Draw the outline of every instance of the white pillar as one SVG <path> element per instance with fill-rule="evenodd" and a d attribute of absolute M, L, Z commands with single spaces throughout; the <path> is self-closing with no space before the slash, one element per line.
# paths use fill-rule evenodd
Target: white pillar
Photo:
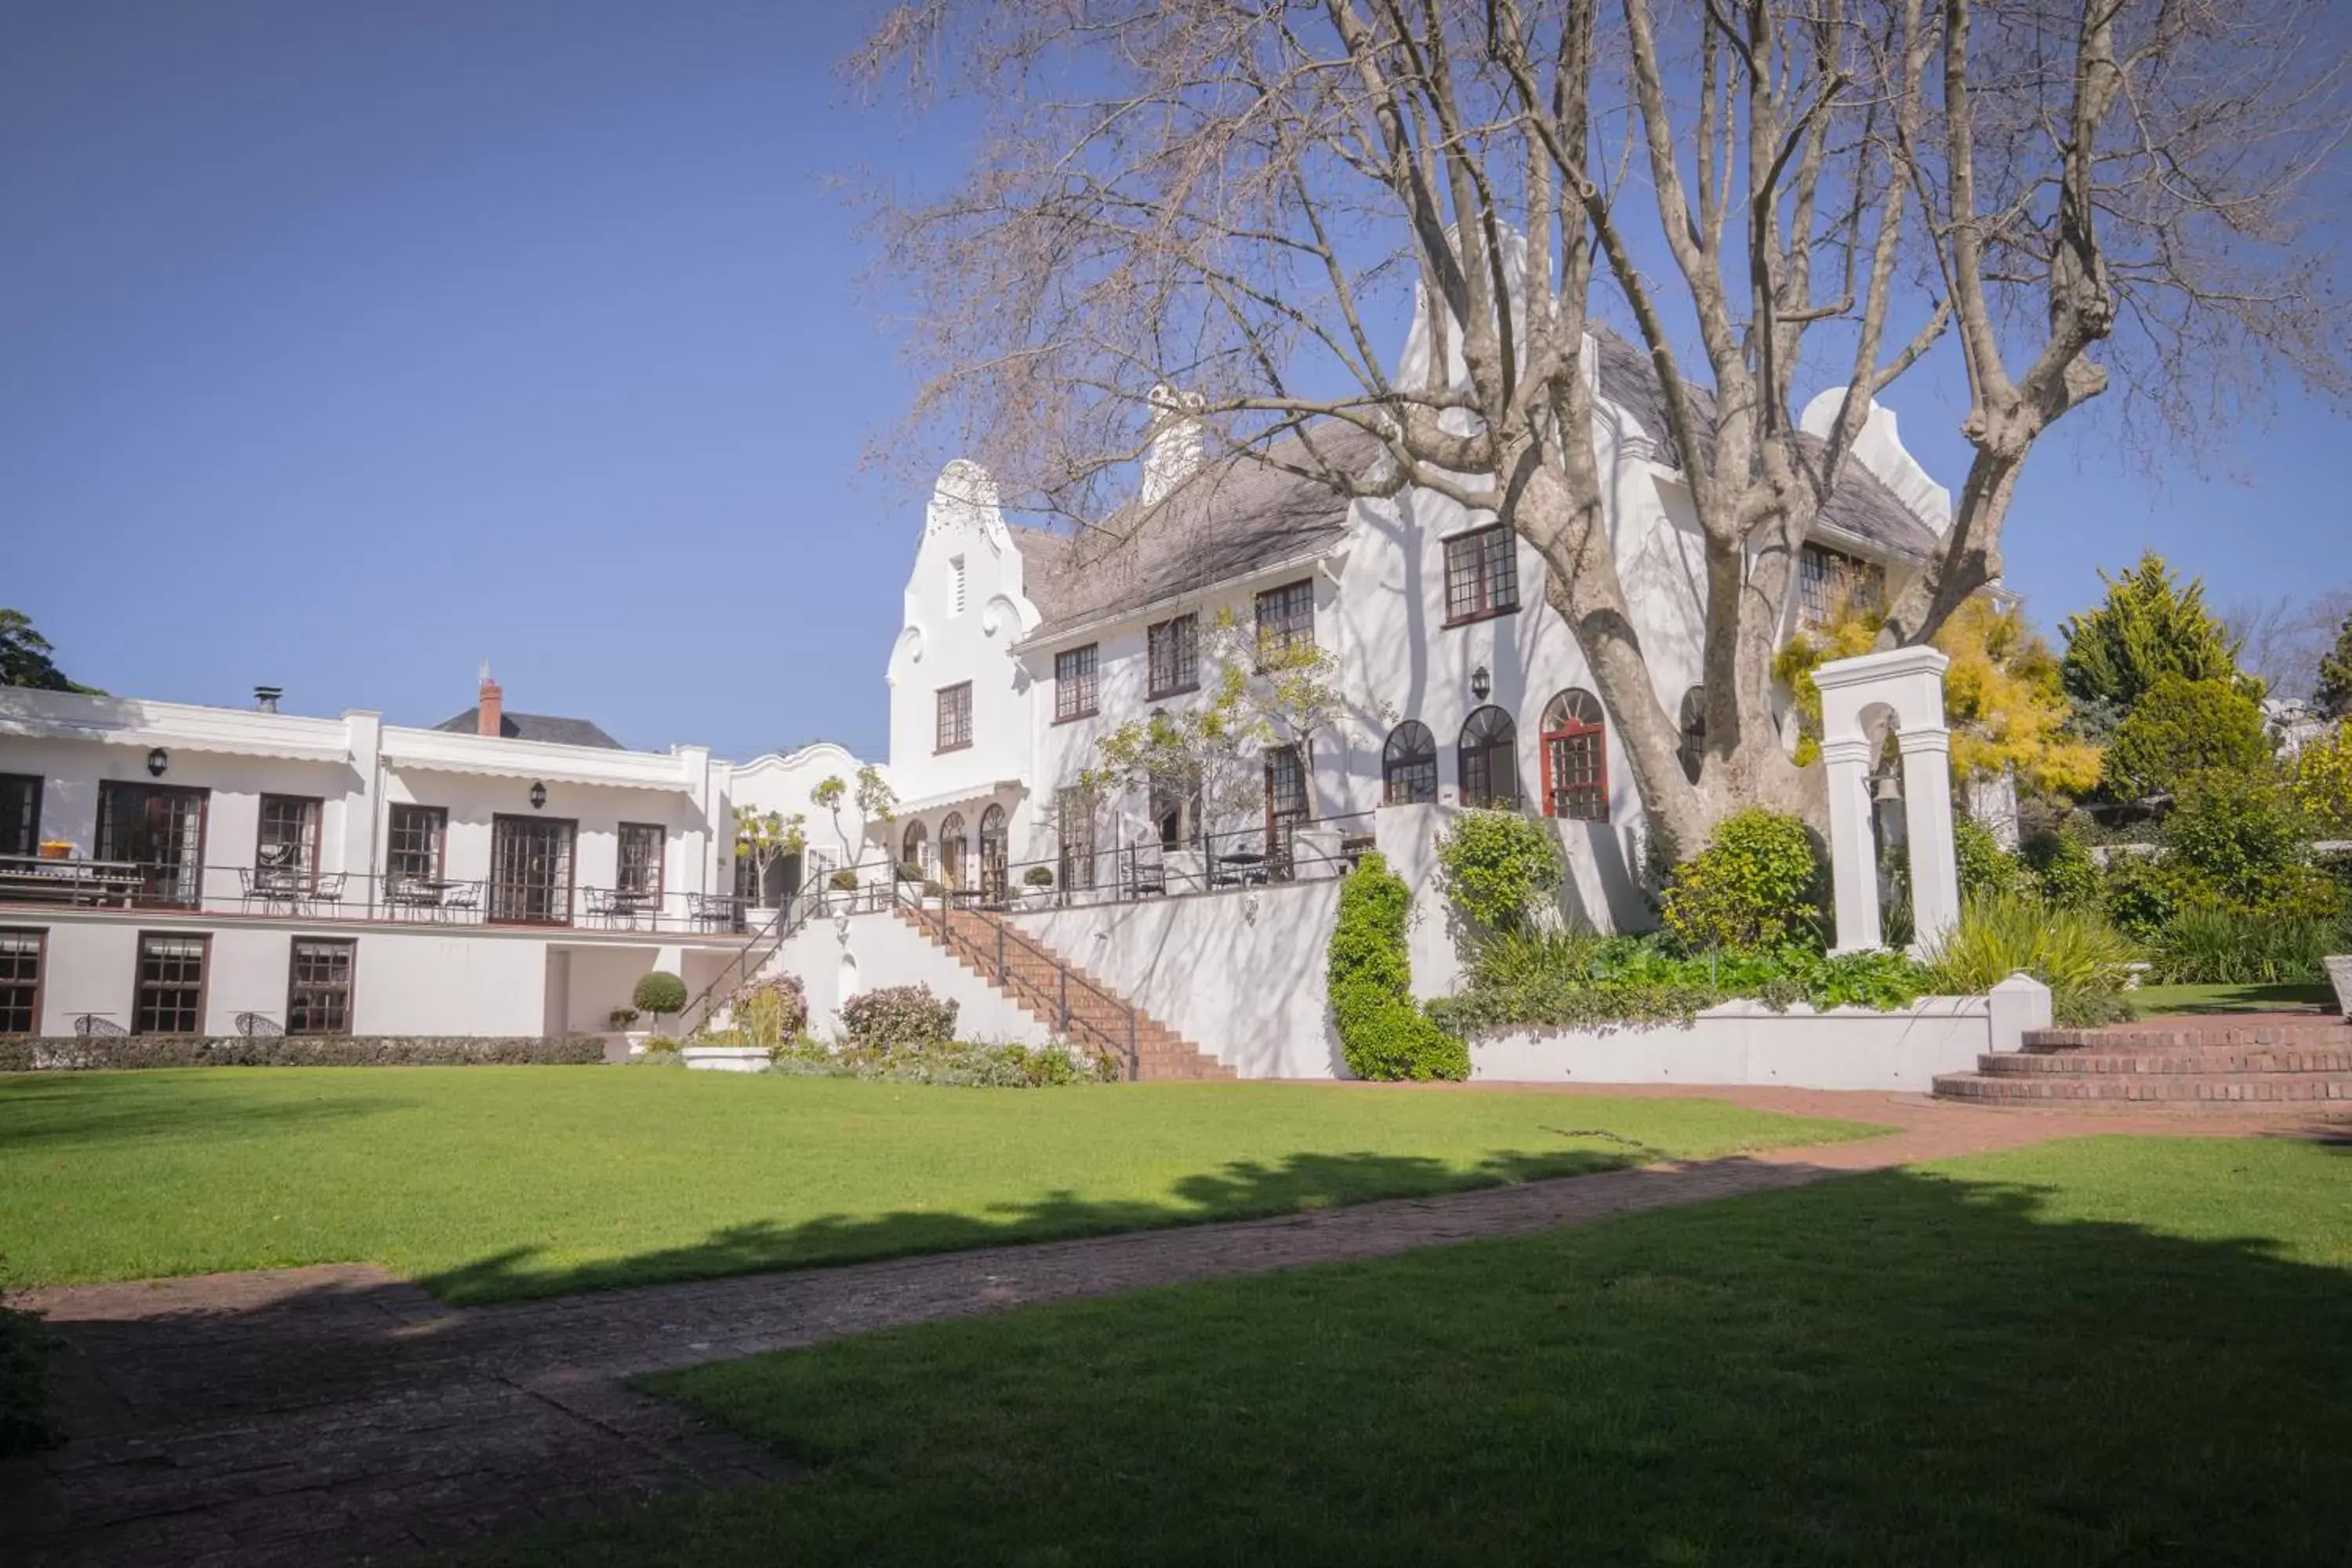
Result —
<path fill-rule="evenodd" d="M 1915 933 L 1914 952 L 1924 950 L 1957 927 L 1960 914 L 1951 804 L 1948 731 L 1940 727 L 1905 730 L 1900 735 Z"/>
<path fill-rule="evenodd" d="M 1871 830 L 1869 781 L 1871 746 L 1866 739 L 1852 738 L 1824 742 L 1822 752 L 1827 782 L 1837 953 L 1874 951 L 1883 945 L 1874 836 Z"/>

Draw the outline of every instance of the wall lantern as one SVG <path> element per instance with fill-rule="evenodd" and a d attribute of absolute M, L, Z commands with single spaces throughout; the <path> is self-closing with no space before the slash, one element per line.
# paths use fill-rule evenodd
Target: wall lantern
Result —
<path fill-rule="evenodd" d="M 161 778 L 168 769 L 170 760 L 168 752 L 160 746 L 151 750 L 147 755 L 146 762 L 147 770 L 152 776 Z"/>
<path fill-rule="evenodd" d="M 547 790 L 543 782 L 534 781 L 529 792 L 530 804 L 534 810 L 543 808 L 547 798 Z"/>
<path fill-rule="evenodd" d="M 1470 688 L 1474 700 L 1484 702 L 1491 692 L 1491 679 L 1487 668 L 1482 664 L 1475 668 L 1471 676 Z"/>

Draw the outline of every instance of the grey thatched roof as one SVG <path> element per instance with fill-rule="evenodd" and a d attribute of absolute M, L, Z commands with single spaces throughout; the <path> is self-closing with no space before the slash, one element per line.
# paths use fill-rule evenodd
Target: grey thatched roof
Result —
<path fill-rule="evenodd" d="M 1291 468 L 1312 470 L 1318 465 L 1302 438 L 1277 441 L 1263 454 L 1243 453 L 1207 466 L 1151 509 L 1131 500 L 1095 529 L 1078 537 L 1020 526 L 1011 530 L 1023 556 L 1025 595 L 1042 614 L 1036 635 L 1049 637 L 1091 621 L 1196 593 L 1291 562 L 1308 560 L 1338 541 L 1347 527 L 1349 499 L 1328 486 Z M 1313 438 L 1316 455 L 1339 471 L 1360 472 L 1380 458 L 1378 439 L 1350 426 L 1334 422 L 1317 426 Z"/>
<path fill-rule="evenodd" d="M 591 721 L 539 715 L 506 710 L 501 713 L 500 731 L 502 737 L 558 744 L 614 750 L 627 749 Z M 437 731 L 473 734 L 478 730 L 478 706 L 433 726 Z"/>
<path fill-rule="evenodd" d="M 1244 452 L 1209 465 L 1152 509 L 1130 500 L 1095 529 L 1077 536 L 1016 525 L 1010 530 L 1024 558 L 1025 594 L 1043 616 L 1034 636 L 1050 637 L 1090 623 L 1213 588 L 1295 560 L 1304 563 L 1339 541 L 1347 525 L 1349 500 L 1313 478 L 1288 470 L 1318 468 L 1301 437 L 1292 437 L 1259 454 Z M 1848 463 L 1820 521 L 1893 558 L 1925 561 L 1939 549 L 1939 535 L 1859 461 Z M 1662 384 L 1645 353 L 1603 328 L 1596 331 L 1601 395 L 1637 419 L 1664 461 L 1676 468 Z M 1363 472 L 1381 458 L 1380 441 L 1354 426 L 1330 420 L 1314 426 L 1313 440 L 1324 462 L 1342 471 Z M 1713 394 L 1702 389 L 1698 395 L 1702 425 L 1712 430 Z M 1818 452 L 1822 444 L 1810 436 L 1800 438 Z"/>
<path fill-rule="evenodd" d="M 1861 462 L 1847 462 L 1829 500 L 1819 515 L 1821 521 L 1897 558 L 1924 562 L 1940 550 L 1940 533 L 1917 515 Z M 1647 353 L 1605 329 L 1595 329 L 1601 396 L 1631 414 L 1659 449 L 1661 460 L 1677 468 L 1683 465 L 1673 441 L 1664 386 Z M 1711 447 L 1715 402 L 1712 390 L 1698 387 L 1696 397 L 1700 439 Z M 1800 443 L 1818 457 L 1826 451 L 1824 444 L 1810 435 L 1800 435 Z"/>

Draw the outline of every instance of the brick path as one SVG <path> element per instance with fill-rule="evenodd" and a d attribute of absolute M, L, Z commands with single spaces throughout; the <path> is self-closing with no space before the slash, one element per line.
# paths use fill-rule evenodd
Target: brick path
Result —
<path fill-rule="evenodd" d="M 1764 1110 L 1871 1121 L 1900 1129 L 1885 1138 L 1234 1223 L 586 1295 L 504 1307 L 453 1309 L 370 1266 L 334 1266 L 30 1292 L 64 1340 L 69 1443 L 47 1455 L 0 1464 L 0 1560 L 25 1564 L 361 1563 L 381 1561 L 481 1533 L 608 1510 L 640 1496 L 746 1484 L 787 1473 L 782 1462 L 619 1386 L 629 1375 L 1013 1305 L 1390 1254 L 1472 1238 L 1526 1234 L 1615 1215 L 2087 1132 L 2155 1131 L 2202 1135 L 2302 1131 L 2294 1121 L 1988 1110 L 1908 1097 L 1774 1089 L 1601 1089 L 1578 1085 L 1569 1093 L 1705 1094 Z M 1453 1087 L 1334 1092 L 1485 1092 Z"/>

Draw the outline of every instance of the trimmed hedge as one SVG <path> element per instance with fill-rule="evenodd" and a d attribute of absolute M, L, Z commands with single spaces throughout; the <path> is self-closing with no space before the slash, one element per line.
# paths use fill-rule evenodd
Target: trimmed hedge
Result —
<path fill-rule="evenodd" d="M 889 1053 L 952 1040 L 960 1005 L 955 1001 L 938 997 L 926 984 L 889 986 L 859 993 L 839 1007 L 840 1025 L 845 1048 L 852 1053 Z"/>
<path fill-rule="evenodd" d="M 604 1042 L 596 1037 L 286 1037 L 126 1036 L 122 1037 L 37 1037 L 0 1038 L 0 1071 L 109 1070 L 200 1067 L 347 1067 L 595 1064 L 604 1060 Z"/>
<path fill-rule="evenodd" d="M 1388 870 L 1381 854 L 1368 853 L 1342 883 L 1337 920 L 1328 948 L 1328 995 L 1348 1069 L 1359 1079 L 1383 1080 L 1465 1079 L 1471 1065 L 1465 1042 L 1442 1029 L 1412 999 L 1406 935 L 1412 893 L 1402 879 Z"/>

